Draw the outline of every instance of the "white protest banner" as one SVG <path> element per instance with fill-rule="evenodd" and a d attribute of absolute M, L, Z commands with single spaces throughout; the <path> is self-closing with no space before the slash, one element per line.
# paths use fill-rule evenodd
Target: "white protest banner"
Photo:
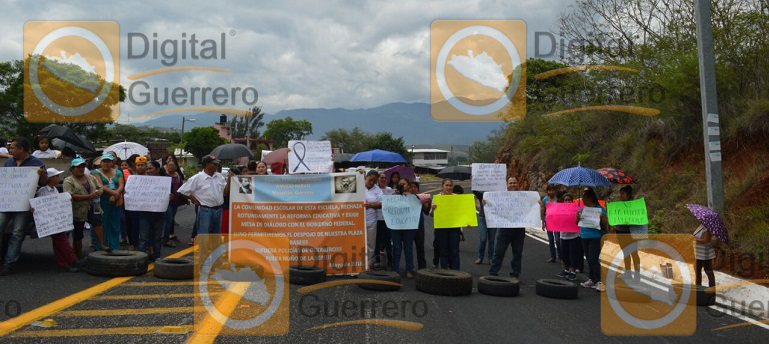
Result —
<path fill-rule="evenodd" d="M 34 210 L 33 214 L 36 230 L 39 237 L 44 237 L 60 233 L 74 230 L 73 215 L 71 197 L 70 193 L 59 193 L 46 196 L 29 199 L 29 203 Z"/>
<path fill-rule="evenodd" d="M 485 192 L 483 198 L 486 202 L 483 208 L 487 226 L 489 228 L 510 228 L 541 227 L 541 210 L 539 202 L 539 194 L 535 191 L 505 191 L 503 192 Z"/>
<path fill-rule="evenodd" d="M 577 226 L 582 227 L 600 229 L 600 217 L 602 213 L 602 207 L 586 207 L 581 210 L 580 220 Z"/>
<path fill-rule="evenodd" d="M 34 197 L 39 178 L 37 167 L 2 167 L 0 170 L 0 212 L 9 212 L 30 211 L 30 206 L 29 200 Z"/>
<path fill-rule="evenodd" d="M 333 169 L 332 151 L 330 141 L 298 141 L 292 140 L 287 144 L 290 150 L 288 154 L 288 166 L 290 174 L 307 173 L 331 173 Z"/>
<path fill-rule="evenodd" d="M 420 213 L 422 209 L 422 205 L 418 197 L 414 195 L 384 195 L 382 199 L 382 212 L 388 228 L 392 230 L 405 230 L 418 229 L 420 220 Z"/>
<path fill-rule="evenodd" d="M 171 190 L 171 177 L 136 175 L 131 175 L 128 179 L 125 188 L 125 210 L 131 211 L 166 212 L 169 203 Z"/>
<path fill-rule="evenodd" d="M 473 163 L 471 166 L 472 173 L 471 186 L 473 191 L 506 191 L 506 164 L 500 164 L 478 163 Z"/>

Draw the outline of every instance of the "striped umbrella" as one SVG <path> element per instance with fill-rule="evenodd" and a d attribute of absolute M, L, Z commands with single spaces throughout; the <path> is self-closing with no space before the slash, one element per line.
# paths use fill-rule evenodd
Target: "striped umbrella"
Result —
<path fill-rule="evenodd" d="M 560 171 L 553 176 L 547 183 L 550 184 L 581 187 L 586 186 L 594 187 L 601 186 L 609 186 L 613 184 L 608 180 L 598 171 L 581 167 L 572 167 Z"/>

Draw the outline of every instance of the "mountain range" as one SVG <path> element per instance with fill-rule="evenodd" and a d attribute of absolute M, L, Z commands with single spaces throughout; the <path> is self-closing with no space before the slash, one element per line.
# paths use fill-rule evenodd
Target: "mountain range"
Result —
<path fill-rule="evenodd" d="M 437 121 L 432 118 L 430 112 L 430 103 L 390 103 L 378 107 L 365 109 L 317 108 L 283 110 L 273 114 L 265 114 L 264 119 L 265 124 L 274 119 L 290 117 L 295 120 L 306 120 L 312 123 L 313 133 L 308 139 L 320 139 L 327 131 L 338 128 L 351 129 L 357 127 L 364 131 L 373 133 L 387 131 L 392 132 L 395 137 L 402 137 L 408 145 L 415 144 L 435 145 L 439 144 L 458 145 L 466 145 L 473 142 L 486 139 L 493 129 L 499 128 L 503 123 L 499 121 L 469 121 L 465 122 Z M 220 114 L 207 112 L 183 116 L 187 119 L 194 119 L 194 122 L 186 121 L 185 131 L 192 128 L 210 126 L 219 121 Z M 182 121 L 181 116 L 164 114 L 136 125 L 181 129 Z"/>

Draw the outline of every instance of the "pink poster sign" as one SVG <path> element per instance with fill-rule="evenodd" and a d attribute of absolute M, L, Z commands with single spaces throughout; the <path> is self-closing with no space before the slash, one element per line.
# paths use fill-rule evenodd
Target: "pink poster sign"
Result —
<path fill-rule="evenodd" d="M 546 206 L 546 222 L 548 231 L 557 232 L 578 232 L 581 230 L 577 225 L 577 213 L 580 208 L 580 205 L 575 203 L 548 203 Z"/>

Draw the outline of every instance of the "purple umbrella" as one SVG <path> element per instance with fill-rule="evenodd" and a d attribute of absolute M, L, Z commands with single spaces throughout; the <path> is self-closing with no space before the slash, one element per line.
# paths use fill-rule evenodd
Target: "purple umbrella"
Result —
<path fill-rule="evenodd" d="M 389 184 L 389 182 L 393 173 L 397 172 L 401 178 L 405 178 L 411 181 L 415 181 L 416 177 L 413 169 L 404 165 L 398 165 L 388 169 L 384 172 L 386 176 Z"/>
<path fill-rule="evenodd" d="M 687 206 L 690 211 L 706 229 L 720 241 L 729 244 L 729 239 L 728 232 L 725 224 L 719 215 L 712 210 L 704 206 L 696 204 L 687 204 Z"/>

